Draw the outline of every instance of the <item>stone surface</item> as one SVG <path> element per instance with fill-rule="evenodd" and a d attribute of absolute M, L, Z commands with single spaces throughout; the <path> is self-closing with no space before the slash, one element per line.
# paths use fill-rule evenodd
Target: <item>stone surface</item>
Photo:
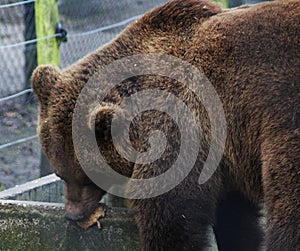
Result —
<path fill-rule="evenodd" d="M 105 218 L 101 219 L 101 224 L 102 228 L 98 229 L 96 225 L 86 230 L 84 230 L 75 223 L 68 221 L 64 218 L 64 211 L 63 204 L 55 203 L 26 202 L 18 201 L 0 201 L 0 250 L 78 250 L 82 251 L 87 250 L 102 250 L 107 251 L 118 250 L 128 250 L 132 251 L 139 250 L 139 242 L 138 231 L 134 219 L 134 213 L 130 210 L 118 208 L 108 208 Z"/>

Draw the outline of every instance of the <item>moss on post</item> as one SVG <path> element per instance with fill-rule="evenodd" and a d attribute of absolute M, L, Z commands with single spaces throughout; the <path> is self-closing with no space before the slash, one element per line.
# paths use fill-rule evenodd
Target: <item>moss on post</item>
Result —
<path fill-rule="evenodd" d="M 223 8 L 228 8 L 228 1 L 230 0 L 213 0 L 213 1 L 221 4 Z"/>
<path fill-rule="evenodd" d="M 35 17 L 37 42 L 37 57 L 38 65 L 45 64 L 53 64 L 57 66 L 60 66 L 59 42 L 55 36 L 56 32 L 56 28 L 59 21 L 58 5 L 57 0 L 35 0 Z M 50 164 L 48 160 L 45 155 L 42 152 L 41 155 L 40 172 L 42 177 L 53 172 Z"/>
<path fill-rule="evenodd" d="M 37 44 L 38 60 L 38 65 L 43 64 L 53 64 L 59 66 L 60 64 L 59 47 L 59 43 L 54 36 L 56 32 L 56 26 L 59 20 L 57 0 L 36 0 L 35 3 L 36 27 L 36 34 L 38 39 L 46 37 L 50 38 L 38 40 Z"/>

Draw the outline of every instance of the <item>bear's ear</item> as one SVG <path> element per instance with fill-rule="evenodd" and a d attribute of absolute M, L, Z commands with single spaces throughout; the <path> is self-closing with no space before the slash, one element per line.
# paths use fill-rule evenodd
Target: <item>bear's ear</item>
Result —
<path fill-rule="evenodd" d="M 111 138 L 111 126 L 113 118 L 117 120 L 117 122 L 123 121 L 124 122 L 126 118 L 124 111 L 117 105 L 109 103 L 103 103 L 95 108 L 90 114 L 89 123 L 89 127 L 91 130 L 95 130 L 95 132 L 97 140 L 107 140 Z M 118 133 L 119 131 L 120 133 L 123 128 L 123 123 L 121 122 L 115 128 L 114 132 Z"/>
<path fill-rule="evenodd" d="M 38 67 L 37 67 L 33 73 L 31 82 L 32 84 L 32 88 L 35 94 L 37 95 L 38 99 L 42 105 L 47 105 L 47 103 L 51 89 L 60 77 L 61 73 L 59 68 L 53 65 L 42 65 Z"/>

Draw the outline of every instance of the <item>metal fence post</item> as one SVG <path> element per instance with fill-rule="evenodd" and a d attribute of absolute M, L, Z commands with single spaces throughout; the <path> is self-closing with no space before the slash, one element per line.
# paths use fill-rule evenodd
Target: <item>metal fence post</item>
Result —
<path fill-rule="evenodd" d="M 37 50 L 36 43 L 25 44 L 25 52 L 24 50 L 25 58 L 24 72 L 25 80 L 25 89 L 27 89 L 31 88 L 31 76 L 33 71 L 37 66 Z M 31 40 L 36 38 L 35 19 L 35 17 L 34 2 L 29 2 L 31 3 L 24 4 L 24 24 L 25 26 L 24 31 L 24 35 L 25 41 Z M 32 103 L 33 101 L 33 95 L 32 93 L 28 93 L 25 97 L 25 102 L 28 103 Z"/>

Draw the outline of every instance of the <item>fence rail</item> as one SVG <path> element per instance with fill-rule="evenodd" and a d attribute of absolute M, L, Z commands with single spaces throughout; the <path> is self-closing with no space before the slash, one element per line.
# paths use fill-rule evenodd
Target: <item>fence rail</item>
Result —
<path fill-rule="evenodd" d="M 24 138 L 8 143 L 1 145 L 0 146 L 0 150 L 5 148 L 13 146 L 19 144 L 35 139 L 39 138 L 38 137 L 37 135 L 32 135 L 32 136 Z"/>
<path fill-rule="evenodd" d="M 0 9 L 8 8 L 13 7 L 14 7 L 27 4 L 35 2 L 35 0 L 29 0 L 25 1 L 21 1 L 19 2 L 6 4 L 0 5 Z"/>
<path fill-rule="evenodd" d="M 39 41 L 45 40 L 57 37 L 59 37 L 62 35 L 60 34 L 54 34 L 52 35 L 43 37 L 25 41 L 17 43 L 11 44 L 0 46 L 0 49 L 7 49 L 16 47 L 30 44 L 33 44 Z"/>
<path fill-rule="evenodd" d="M 15 94 L 7 96 L 3 98 L 0 98 L 0 102 L 8 101 L 9 100 L 14 99 L 28 93 L 32 93 L 34 91 L 31 89 L 28 89 L 24 90 Z"/>
<path fill-rule="evenodd" d="M 134 16 L 117 23 L 106 26 L 96 29 L 85 32 L 77 33 L 68 35 L 68 37 L 72 38 L 75 37 L 91 35 L 98 32 L 108 31 L 108 30 L 116 28 L 121 27 L 132 22 L 141 17 L 143 16 L 141 15 L 137 15 L 139 16 Z"/>

